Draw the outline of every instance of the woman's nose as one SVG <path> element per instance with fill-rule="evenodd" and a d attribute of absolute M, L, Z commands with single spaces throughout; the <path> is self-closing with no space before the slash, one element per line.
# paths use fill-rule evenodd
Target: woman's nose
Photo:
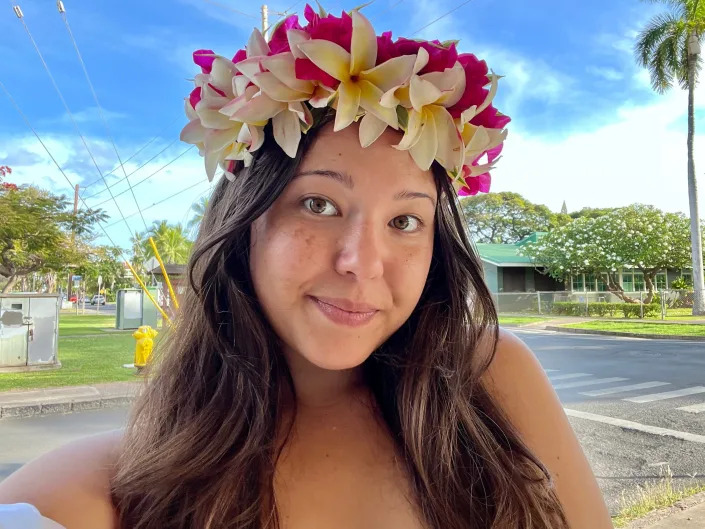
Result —
<path fill-rule="evenodd" d="M 347 232 L 342 235 L 338 253 L 336 257 L 335 267 L 337 272 L 342 275 L 353 275 L 360 279 L 374 279 L 382 276 L 384 270 L 382 240 L 383 234 L 370 222 L 362 223 L 351 226 Z"/>

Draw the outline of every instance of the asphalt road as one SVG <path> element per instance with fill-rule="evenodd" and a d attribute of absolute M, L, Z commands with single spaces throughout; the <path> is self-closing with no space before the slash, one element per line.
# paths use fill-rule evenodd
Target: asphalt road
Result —
<path fill-rule="evenodd" d="M 666 468 L 670 468 L 676 483 L 705 483 L 705 343 L 597 337 L 541 332 L 515 331 L 533 349 L 552 381 L 594 470 L 611 511 L 616 513 L 623 491 L 633 491 L 646 482 L 659 480 Z M 73 414 L 0 421 L 0 479 L 37 455 L 78 437 L 122 427 L 128 411 L 124 409 L 105 409 Z"/>
<path fill-rule="evenodd" d="M 104 305 L 92 305 L 88 302 L 86 302 L 85 307 L 85 314 L 94 314 L 115 316 L 116 312 L 116 303 L 107 303 Z M 78 314 L 82 314 L 84 310 L 83 303 L 79 303 L 78 308 Z M 75 313 L 76 309 L 74 305 L 71 310 Z"/>

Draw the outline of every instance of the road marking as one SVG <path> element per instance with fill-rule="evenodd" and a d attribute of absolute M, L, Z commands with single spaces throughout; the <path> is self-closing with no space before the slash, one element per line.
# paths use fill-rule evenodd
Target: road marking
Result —
<path fill-rule="evenodd" d="M 621 419 L 575 410 L 564 408 L 565 413 L 569 416 L 603 423 L 627 429 L 634 430 L 661 436 L 667 436 L 698 443 L 705 444 L 705 436 L 653 426 L 638 423 Z"/>
<path fill-rule="evenodd" d="M 623 381 L 628 380 L 627 378 L 615 377 L 610 378 L 597 379 L 586 381 L 581 381 L 564 383 L 553 385 L 554 389 L 566 389 L 591 385 L 604 384 L 615 382 L 619 382 Z"/>
<path fill-rule="evenodd" d="M 638 403 L 645 403 L 667 399 L 691 395 L 701 393 L 705 393 L 705 387 L 701 386 L 694 386 L 696 387 L 684 388 L 684 389 L 667 392 L 643 395 L 638 397 L 626 398 L 622 400 Z"/>
<path fill-rule="evenodd" d="M 583 373 L 574 373 L 570 374 L 550 376 L 549 377 L 550 381 L 562 380 L 571 379 L 589 376 L 593 376 L 591 374 Z"/>
<path fill-rule="evenodd" d="M 705 403 L 699 403 L 701 404 L 696 404 L 677 408 L 677 409 L 685 411 L 692 413 L 698 413 L 705 412 Z"/>
<path fill-rule="evenodd" d="M 598 390 L 584 392 L 579 394 L 593 397 L 636 390 L 668 385 L 671 384 L 667 382 L 651 381 L 653 382 L 648 382 L 629 385 L 621 386 Z"/>

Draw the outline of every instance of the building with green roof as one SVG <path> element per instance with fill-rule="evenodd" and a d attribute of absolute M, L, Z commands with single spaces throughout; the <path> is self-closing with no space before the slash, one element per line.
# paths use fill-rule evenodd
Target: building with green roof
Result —
<path fill-rule="evenodd" d="M 536 232 L 513 244 L 499 244 L 477 243 L 476 246 L 482 260 L 486 283 L 493 293 L 507 292 L 565 291 L 565 284 L 554 279 L 547 275 L 541 273 L 540 266 L 536 267 L 529 257 L 519 254 L 519 249 L 528 242 L 535 242 L 547 233 L 545 232 Z"/>

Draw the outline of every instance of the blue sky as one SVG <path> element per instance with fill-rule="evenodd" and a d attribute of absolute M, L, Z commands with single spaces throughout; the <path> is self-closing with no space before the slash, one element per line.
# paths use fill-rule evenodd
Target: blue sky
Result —
<path fill-rule="evenodd" d="M 504 156 L 493 175 L 493 191 L 512 190 L 558 211 L 564 199 L 570 209 L 648 203 L 669 211 L 688 211 L 685 163 L 685 94 L 678 89 L 662 97 L 650 91 L 647 73 L 634 64 L 632 50 L 637 30 L 663 7 L 634 0 L 549 1 L 545 0 L 474 0 L 418 33 L 414 32 L 462 2 L 458 0 L 378 0 L 364 10 L 379 33 L 391 29 L 395 35 L 460 40 L 460 49 L 486 59 L 491 68 L 503 76 L 495 105 L 513 118 Z M 205 47 L 229 57 L 244 44 L 253 27 L 259 25 L 259 4 L 232 0 L 200 0 L 93 2 L 64 1 L 68 19 L 118 150 L 133 185 L 144 180 L 134 189 L 148 225 L 154 220 L 187 221 L 191 204 L 210 190 L 198 153 L 177 139 L 185 120 L 182 101 L 193 85 L 187 80 L 196 73 L 190 52 Z M 101 205 L 111 216 L 107 230 L 117 243 L 127 247 L 130 231 L 145 229 L 125 181 L 112 188 L 120 208 L 128 218 L 129 230 L 119 215 L 25 31 L 9 5 L 0 8 L 0 78 L 72 182 L 87 186 L 82 194 L 90 206 Z M 107 177 L 109 184 L 124 176 L 63 21 L 52 0 L 19 1 L 25 20 L 102 172 L 118 169 Z M 0 89 L 0 165 L 12 165 L 15 183 L 33 183 L 70 196 L 72 190 L 4 93 Z M 276 13 L 292 7 L 293 1 L 269 4 L 270 22 L 278 20 Z M 334 2 L 323 5 L 334 13 L 358 4 Z M 696 137 L 696 153 L 705 152 L 705 137 Z M 705 104 L 705 90 L 699 90 L 695 100 Z M 301 13 L 304 1 L 293 8 Z"/>

